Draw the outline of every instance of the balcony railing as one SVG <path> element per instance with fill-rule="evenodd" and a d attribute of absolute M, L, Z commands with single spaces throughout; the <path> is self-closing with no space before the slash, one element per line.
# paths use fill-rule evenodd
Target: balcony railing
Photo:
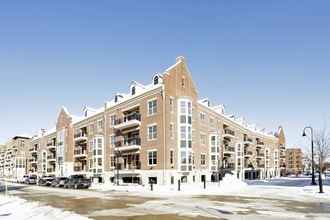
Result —
<path fill-rule="evenodd" d="M 249 138 L 245 137 L 244 140 L 244 144 L 252 144 L 253 141 L 252 138 Z"/>
<path fill-rule="evenodd" d="M 79 150 L 74 150 L 74 157 L 87 157 L 87 153 L 86 150 L 78 149 Z"/>
<path fill-rule="evenodd" d="M 263 147 L 264 146 L 264 142 L 260 141 L 257 142 L 257 147 Z"/>
<path fill-rule="evenodd" d="M 234 138 L 235 134 L 235 132 L 233 130 L 229 129 L 224 129 L 224 131 L 222 132 L 224 132 L 223 136 L 226 138 Z"/>
<path fill-rule="evenodd" d="M 141 162 L 137 161 L 133 162 L 135 163 L 121 163 L 115 164 L 114 170 L 115 169 L 122 170 L 128 170 L 141 169 Z"/>
<path fill-rule="evenodd" d="M 225 146 L 224 148 L 224 152 L 222 153 L 227 154 L 234 154 L 235 152 L 235 148 L 230 146 Z"/>
<path fill-rule="evenodd" d="M 47 142 L 46 148 L 49 150 L 55 150 L 56 149 L 56 145 L 55 142 L 49 142 L 48 144 Z"/>
<path fill-rule="evenodd" d="M 85 171 L 85 168 L 87 167 L 79 166 L 74 166 L 74 171 L 77 172 L 81 171 Z"/>
<path fill-rule="evenodd" d="M 56 157 L 54 156 L 47 156 L 47 161 L 53 163 L 51 162 L 56 162 Z"/>
<path fill-rule="evenodd" d="M 85 132 L 82 132 L 74 134 L 74 141 L 77 142 L 85 142 L 87 139 L 87 134 Z"/>
<path fill-rule="evenodd" d="M 133 138 L 129 138 L 122 141 L 119 141 L 115 142 L 115 147 L 119 149 L 118 150 L 122 151 L 125 150 L 140 150 L 141 148 L 141 143 L 140 138 L 135 137 Z"/>
<path fill-rule="evenodd" d="M 138 113 L 133 113 L 131 114 L 126 115 L 123 117 L 115 120 L 115 124 L 114 128 L 117 129 L 125 129 L 130 127 L 139 126 L 141 125 L 140 119 L 141 121 L 141 115 Z"/>
<path fill-rule="evenodd" d="M 256 157 L 260 159 L 264 158 L 265 154 L 264 156 L 264 153 L 257 153 L 257 156 Z"/>
<path fill-rule="evenodd" d="M 253 153 L 252 151 L 246 151 L 244 152 L 245 156 L 250 157 L 254 154 Z"/>

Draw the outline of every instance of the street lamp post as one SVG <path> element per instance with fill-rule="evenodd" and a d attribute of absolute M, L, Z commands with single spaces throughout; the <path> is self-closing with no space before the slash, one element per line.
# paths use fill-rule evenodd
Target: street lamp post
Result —
<path fill-rule="evenodd" d="M 308 126 L 304 128 L 302 136 L 306 136 L 305 129 L 309 128 L 311 131 L 311 142 L 312 158 L 312 180 L 311 185 L 316 185 L 314 171 L 314 156 L 313 141 L 313 131 L 312 127 Z"/>
<path fill-rule="evenodd" d="M 119 158 L 121 154 L 121 153 L 118 149 L 115 153 L 117 162 L 116 166 L 117 170 L 117 179 L 116 177 L 117 186 L 119 186 Z"/>

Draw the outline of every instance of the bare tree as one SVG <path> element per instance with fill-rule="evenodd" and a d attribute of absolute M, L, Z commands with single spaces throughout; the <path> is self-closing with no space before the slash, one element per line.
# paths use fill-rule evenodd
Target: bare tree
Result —
<path fill-rule="evenodd" d="M 316 131 L 314 137 L 315 153 L 316 161 L 318 162 L 318 166 L 319 170 L 320 171 L 324 172 L 326 168 L 325 165 L 327 164 L 325 163 L 330 161 L 330 132 L 329 128 L 325 125 L 321 129 Z"/>
<path fill-rule="evenodd" d="M 314 144 L 315 148 L 314 150 L 315 156 L 315 160 L 319 164 L 315 165 L 318 167 L 319 173 L 319 179 L 320 193 L 323 193 L 322 177 L 322 173 L 326 170 L 326 162 L 330 162 L 330 131 L 326 125 L 326 123 L 321 129 L 316 131 L 314 135 Z"/>

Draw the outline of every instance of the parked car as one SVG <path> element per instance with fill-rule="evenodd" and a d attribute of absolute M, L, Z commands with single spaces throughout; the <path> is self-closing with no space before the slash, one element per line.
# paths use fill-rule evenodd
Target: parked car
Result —
<path fill-rule="evenodd" d="M 67 178 L 68 177 L 57 177 L 53 179 L 51 185 L 53 187 L 64 187 L 64 183 Z"/>
<path fill-rule="evenodd" d="M 35 176 L 28 176 L 30 177 L 26 178 L 24 183 L 29 184 L 36 184 L 37 182 L 37 177 Z"/>
<path fill-rule="evenodd" d="M 89 188 L 91 184 L 91 180 L 86 178 L 82 175 L 70 175 L 64 182 L 64 188 L 74 188 L 76 189 L 81 188 L 85 188 L 85 189 Z"/>
<path fill-rule="evenodd" d="M 53 179 L 55 179 L 51 176 L 43 176 L 39 179 L 38 184 L 38 185 L 43 186 L 51 186 L 52 182 Z"/>
<path fill-rule="evenodd" d="M 30 176 L 26 175 L 22 175 L 24 176 L 17 178 L 17 183 L 25 183 L 26 179 Z"/>

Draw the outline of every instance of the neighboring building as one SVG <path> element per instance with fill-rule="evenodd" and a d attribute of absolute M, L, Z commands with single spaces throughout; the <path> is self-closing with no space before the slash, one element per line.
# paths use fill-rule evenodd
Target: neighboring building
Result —
<path fill-rule="evenodd" d="M 293 149 L 295 148 L 290 148 L 292 149 L 286 149 L 286 165 L 287 163 L 286 171 L 288 175 L 288 173 L 301 174 L 305 172 L 303 171 L 306 171 L 304 166 L 303 165 L 303 154 L 301 149 L 299 148 Z"/>
<path fill-rule="evenodd" d="M 147 184 L 151 181 L 157 184 L 173 184 L 179 181 L 188 182 L 215 181 L 219 178 L 219 174 L 231 172 L 241 179 L 248 179 L 277 177 L 285 173 L 285 165 L 283 153 L 285 149 L 285 137 L 281 125 L 274 134 L 258 128 L 254 125 L 246 126 L 243 119 L 225 115 L 225 109 L 223 105 L 211 106 L 209 99 L 198 100 L 198 94 L 183 57 L 178 57 L 175 64 L 169 68 L 162 74 L 155 74 L 152 78 L 152 83 L 148 85 L 142 85 L 134 81 L 129 84 L 130 93 L 115 93 L 112 101 L 106 101 L 100 109 L 85 108 L 82 117 L 72 116 L 64 106 L 60 111 L 55 128 L 48 130 L 43 130 L 31 139 L 29 155 L 29 172 L 41 175 L 67 176 L 74 173 L 83 174 L 98 181 L 107 182 L 132 183 Z"/>
<path fill-rule="evenodd" d="M 28 164 L 26 160 L 29 150 L 30 137 L 28 135 L 22 134 L 24 135 L 18 135 L 14 137 L 4 145 L 0 146 L 0 177 L 4 177 L 17 179 L 17 178 L 21 177 L 27 173 L 28 171 Z"/>

